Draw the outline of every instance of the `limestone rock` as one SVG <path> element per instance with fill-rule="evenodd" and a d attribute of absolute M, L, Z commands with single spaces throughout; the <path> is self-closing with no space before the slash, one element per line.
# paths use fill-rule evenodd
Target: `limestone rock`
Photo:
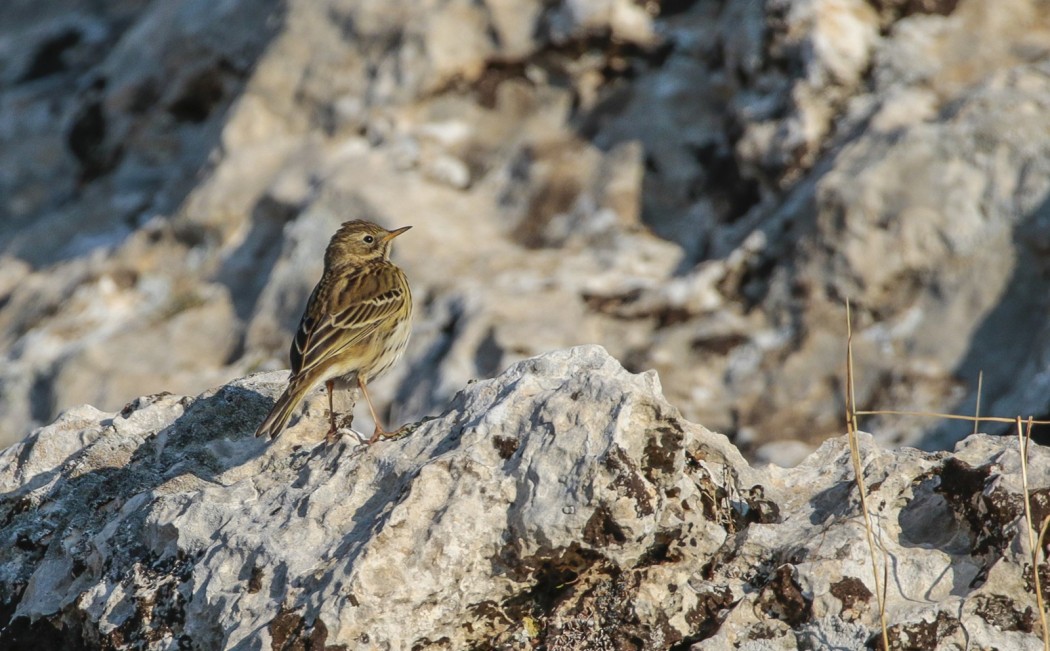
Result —
<path fill-rule="evenodd" d="M 446 411 L 401 438 L 362 446 L 349 434 L 330 448 L 323 443 L 326 424 L 320 393 L 311 398 L 302 417 L 272 443 L 251 436 L 286 377 L 281 373 L 257 374 L 192 398 L 161 394 L 138 399 L 116 414 L 79 406 L 0 455 L 0 601 L 0 644 L 5 648 L 331 648 L 424 649 L 498 648 L 601 649 L 631 644 L 645 648 L 713 649 L 863 648 L 878 628 L 872 576 L 846 441 L 833 438 L 795 469 L 751 468 L 726 438 L 685 420 L 664 398 L 655 373 L 630 374 L 598 346 L 563 350 L 517 363 L 495 379 L 474 383 L 459 392 Z M 983 648 L 1040 649 L 1021 503 L 1017 446 L 1015 440 L 974 435 L 952 453 L 880 450 L 861 434 L 862 464 L 879 541 L 891 561 L 888 610 L 891 640 L 953 640 Z M 1037 518 L 1046 513 L 1050 474 L 1046 449 L 1033 445 L 1029 469 Z"/>

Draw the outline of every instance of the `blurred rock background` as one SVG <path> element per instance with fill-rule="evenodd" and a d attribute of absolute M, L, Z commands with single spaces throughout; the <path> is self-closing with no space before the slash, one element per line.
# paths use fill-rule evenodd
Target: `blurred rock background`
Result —
<path fill-rule="evenodd" d="M 858 406 L 973 412 L 978 372 L 984 370 L 982 413 L 1045 415 L 1050 409 L 1050 203 L 1050 2 L 1039 0 L 649 0 L 286 0 L 11 0 L 0 5 L 0 437 L 9 444 L 76 403 L 116 410 L 136 396 L 161 391 L 191 394 L 249 372 L 287 367 L 287 344 L 320 268 L 323 247 L 340 222 L 357 217 L 415 229 L 399 240 L 394 254 L 413 282 L 417 305 L 416 332 L 405 363 L 375 387 L 393 422 L 439 411 L 455 390 L 527 356 L 580 343 L 601 343 L 631 370 L 658 369 L 666 395 L 690 419 L 727 434 L 752 456 L 789 463 L 810 445 L 843 429 L 844 299 L 854 301 Z M 972 428 L 914 419 L 865 421 L 884 444 L 947 447 Z"/>

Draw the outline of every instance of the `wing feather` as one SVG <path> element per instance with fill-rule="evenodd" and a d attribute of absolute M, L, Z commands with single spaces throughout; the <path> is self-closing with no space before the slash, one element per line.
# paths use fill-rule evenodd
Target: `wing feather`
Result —
<path fill-rule="evenodd" d="M 328 282 L 323 278 L 312 294 L 292 347 L 292 370 L 295 375 L 306 374 L 326 366 L 335 357 L 369 338 L 384 324 L 402 312 L 405 302 L 410 300 L 403 272 L 392 264 L 385 262 L 379 265 L 372 265 L 340 275 L 337 279 Z"/>
<path fill-rule="evenodd" d="M 293 377 L 298 374 L 302 367 L 303 354 L 307 347 L 312 333 L 316 325 L 317 304 L 319 295 L 325 292 L 327 278 L 322 278 L 315 287 L 311 293 L 291 345 L 290 352 L 291 373 Z"/>

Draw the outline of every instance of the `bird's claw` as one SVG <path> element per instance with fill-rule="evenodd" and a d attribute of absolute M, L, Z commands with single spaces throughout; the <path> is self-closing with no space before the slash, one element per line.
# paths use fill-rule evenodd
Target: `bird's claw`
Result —
<path fill-rule="evenodd" d="M 379 433 L 381 437 L 388 440 L 399 440 L 408 437 L 416 431 L 423 425 L 431 420 L 435 420 L 432 416 L 419 421 L 403 425 L 393 432 L 385 432 Z"/>

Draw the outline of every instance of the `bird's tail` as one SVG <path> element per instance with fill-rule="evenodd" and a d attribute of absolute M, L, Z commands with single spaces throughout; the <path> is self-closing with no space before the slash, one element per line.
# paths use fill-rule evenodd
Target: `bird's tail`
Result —
<path fill-rule="evenodd" d="M 291 383 L 276 401 L 266 418 L 256 431 L 255 436 L 267 436 L 272 439 L 282 432 L 291 416 L 300 403 L 310 387 L 308 383 Z"/>

